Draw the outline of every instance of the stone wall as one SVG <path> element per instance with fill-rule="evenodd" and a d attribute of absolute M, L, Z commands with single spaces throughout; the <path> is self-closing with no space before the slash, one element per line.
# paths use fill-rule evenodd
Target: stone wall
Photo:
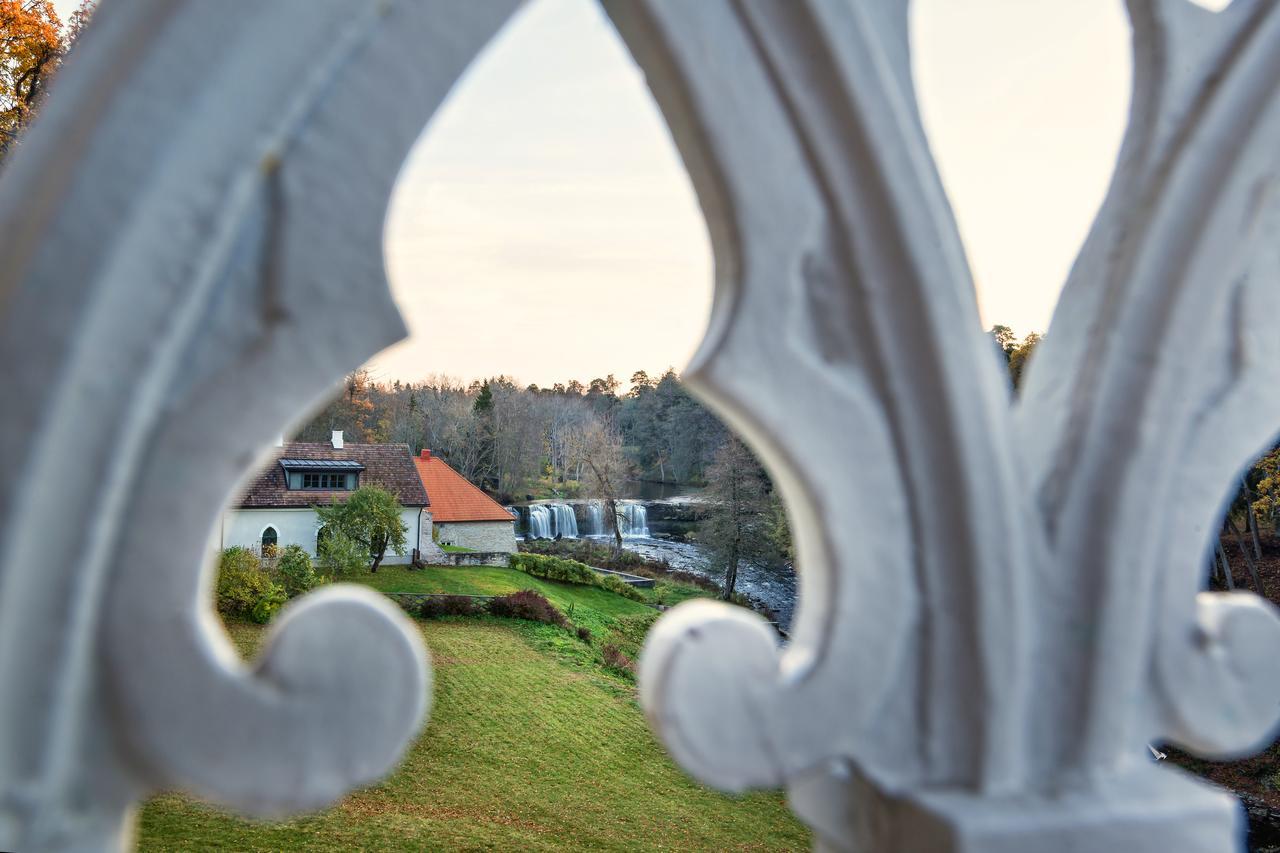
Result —
<path fill-rule="evenodd" d="M 461 566 L 482 566 L 509 567 L 511 554 L 507 552 L 487 552 L 473 551 L 458 553 L 445 553 L 446 565 Z"/>
<path fill-rule="evenodd" d="M 434 540 L 442 545 L 453 545 L 481 552 L 492 552 L 515 553 L 517 549 L 513 521 L 460 522 L 443 522 L 434 524 Z"/>

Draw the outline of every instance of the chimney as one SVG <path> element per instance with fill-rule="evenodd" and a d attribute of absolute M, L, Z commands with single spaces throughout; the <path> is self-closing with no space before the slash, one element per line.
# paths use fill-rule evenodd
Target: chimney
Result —
<path fill-rule="evenodd" d="M 431 449 L 423 448 L 420 455 L 422 459 L 426 460 L 431 458 Z"/>
<path fill-rule="evenodd" d="M 283 447 L 285 443 L 285 438 L 283 433 L 279 433 L 275 441 L 275 447 Z"/>
<path fill-rule="evenodd" d="M 334 449 L 343 449 L 343 430 L 334 430 L 332 433 L 332 437 L 331 442 Z"/>

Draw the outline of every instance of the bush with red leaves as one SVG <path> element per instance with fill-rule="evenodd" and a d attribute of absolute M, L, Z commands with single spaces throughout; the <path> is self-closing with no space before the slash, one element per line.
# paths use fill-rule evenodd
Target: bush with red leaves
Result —
<path fill-rule="evenodd" d="M 546 623 L 568 628 L 569 623 L 566 617 L 541 594 L 533 590 L 523 590 L 507 595 L 495 597 L 488 602 L 488 609 L 491 616 L 522 619 Z"/>

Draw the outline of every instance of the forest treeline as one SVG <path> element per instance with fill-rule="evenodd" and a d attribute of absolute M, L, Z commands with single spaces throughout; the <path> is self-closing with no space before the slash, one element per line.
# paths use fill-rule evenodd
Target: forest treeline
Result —
<path fill-rule="evenodd" d="M 621 455 L 629 469 L 620 476 L 673 483 L 704 483 L 706 471 L 729 434 L 720 420 L 686 391 L 674 369 L 655 379 L 641 370 L 633 375 L 627 392 L 613 376 L 540 388 L 536 385 L 521 386 L 507 375 L 465 383 L 439 375 L 420 382 L 376 383 L 362 370 L 348 376 L 340 393 L 296 434 L 300 441 L 325 441 L 333 430 L 344 430 L 349 441 L 408 444 L 413 452 L 430 447 L 468 479 L 505 498 L 576 496 L 585 486 L 593 459 Z"/>
<path fill-rule="evenodd" d="M 780 499 L 761 464 L 710 410 L 688 393 L 673 369 L 656 378 L 636 371 L 625 393 L 614 376 L 545 387 L 522 386 L 506 375 L 465 383 L 439 376 L 415 383 L 376 383 L 362 370 L 348 376 L 341 392 L 295 435 L 298 440 L 327 441 L 333 430 L 343 430 L 347 441 L 408 444 L 414 453 L 428 447 L 474 483 L 487 489 L 505 504 L 531 498 L 576 497 L 601 499 L 605 505 L 604 520 L 620 550 L 623 538 L 616 523 L 619 501 L 628 496 L 627 481 L 638 479 L 705 486 L 708 499 L 698 541 L 707 547 L 710 564 L 725 574 L 724 596 L 732 596 L 739 560 L 771 564 L 791 564 L 793 556 L 790 533 Z"/>

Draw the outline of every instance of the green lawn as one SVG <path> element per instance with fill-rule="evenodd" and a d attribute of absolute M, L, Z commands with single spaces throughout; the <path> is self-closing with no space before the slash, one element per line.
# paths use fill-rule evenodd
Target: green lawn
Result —
<path fill-rule="evenodd" d="M 808 848 L 808 832 L 789 814 L 780 795 L 767 793 L 731 798 L 695 785 L 669 761 L 645 726 L 630 684 L 591 663 L 545 652 L 540 637 L 568 632 L 548 626 L 485 618 L 419 622 L 432 655 L 435 675 L 435 703 L 431 722 L 396 773 L 382 784 L 351 795 L 326 812 L 276 825 L 248 823 L 178 796 L 158 796 L 141 811 L 139 848 L 143 850 L 563 850 L 798 850 Z M 450 569 L 409 573 L 420 585 L 439 584 L 443 591 L 501 591 L 512 580 L 496 569 Z M 615 612 L 642 605 L 596 590 L 545 585 Z M 242 652 L 251 653 L 262 639 L 262 628 L 234 624 L 230 633 Z M 409 580 L 380 570 L 377 584 L 398 589 Z M 596 600 L 596 591 L 618 601 Z M 543 586 L 529 577 L 523 587 Z"/>

